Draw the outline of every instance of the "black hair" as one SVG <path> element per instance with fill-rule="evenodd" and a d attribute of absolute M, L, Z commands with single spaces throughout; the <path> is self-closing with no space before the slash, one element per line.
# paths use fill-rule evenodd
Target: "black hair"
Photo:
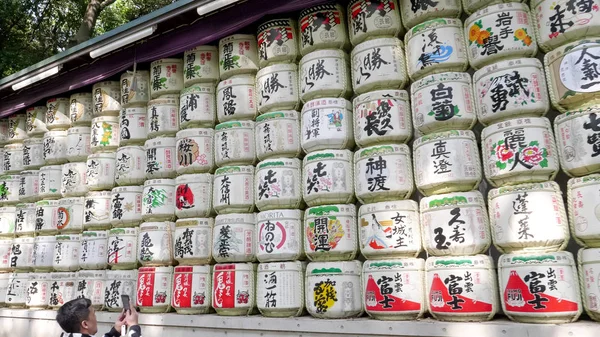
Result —
<path fill-rule="evenodd" d="M 62 329 L 67 333 L 80 333 L 81 326 L 81 322 L 87 319 L 90 313 L 91 301 L 86 298 L 78 298 L 70 301 L 61 306 L 58 311 L 56 318 L 56 320 Z"/>

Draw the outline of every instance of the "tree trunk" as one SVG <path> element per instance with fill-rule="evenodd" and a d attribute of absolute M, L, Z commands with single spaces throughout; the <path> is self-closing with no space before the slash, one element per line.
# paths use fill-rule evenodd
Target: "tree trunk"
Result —
<path fill-rule="evenodd" d="M 81 43 L 86 41 L 90 39 L 96 23 L 98 17 L 102 10 L 117 0 L 90 0 L 87 7 L 81 24 L 79 29 L 75 36 L 71 38 L 70 47 Z"/>

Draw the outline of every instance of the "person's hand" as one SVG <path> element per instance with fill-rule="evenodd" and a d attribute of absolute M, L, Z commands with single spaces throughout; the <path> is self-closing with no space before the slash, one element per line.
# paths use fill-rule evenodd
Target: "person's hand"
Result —
<path fill-rule="evenodd" d="M 125 322 L 126 314 L 124 308 L 123 310 L 120 314 L 115 322 L 114 327 L 116 331 L 121 332 L 121 328 Z"/>
<path fill-rule="evenodd" d="M 139 325 L 138 322 L 138 314 L 134 307 L 133 303 L 130 302 L 130 308 L 131 308 L 126 314 L 124 320 L 125 324 L 129 327 L 133 326 L 134 325 Z"/>

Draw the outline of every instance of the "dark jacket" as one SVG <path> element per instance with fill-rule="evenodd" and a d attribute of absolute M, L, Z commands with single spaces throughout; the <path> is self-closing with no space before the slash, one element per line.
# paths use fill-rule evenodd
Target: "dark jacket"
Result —
<path fill-rule="evenodd" d="M 129 329 L 126 336 L 122 336 L 125 337 L 142 337 L 141 333 L 141 329 L 139 325 L 136 325 L 129 327 Z M 63 332 L 60 337 L 94 337 L 86 334 L 76 333 L 69 333 Z M 103 335 L 103 337 L 120 337 L 120 331 L 118 331 L 113 327 L 109 332 Z"/>

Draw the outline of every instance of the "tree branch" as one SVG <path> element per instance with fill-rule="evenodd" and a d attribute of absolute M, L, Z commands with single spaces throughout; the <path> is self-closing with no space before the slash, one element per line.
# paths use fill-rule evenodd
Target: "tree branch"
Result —
<path fill-rule="evenodd" d="M 100 11 L 107 7 L 117 1 L 115 0 L 105 0 L 101 2 L 100 7 Z"/>

